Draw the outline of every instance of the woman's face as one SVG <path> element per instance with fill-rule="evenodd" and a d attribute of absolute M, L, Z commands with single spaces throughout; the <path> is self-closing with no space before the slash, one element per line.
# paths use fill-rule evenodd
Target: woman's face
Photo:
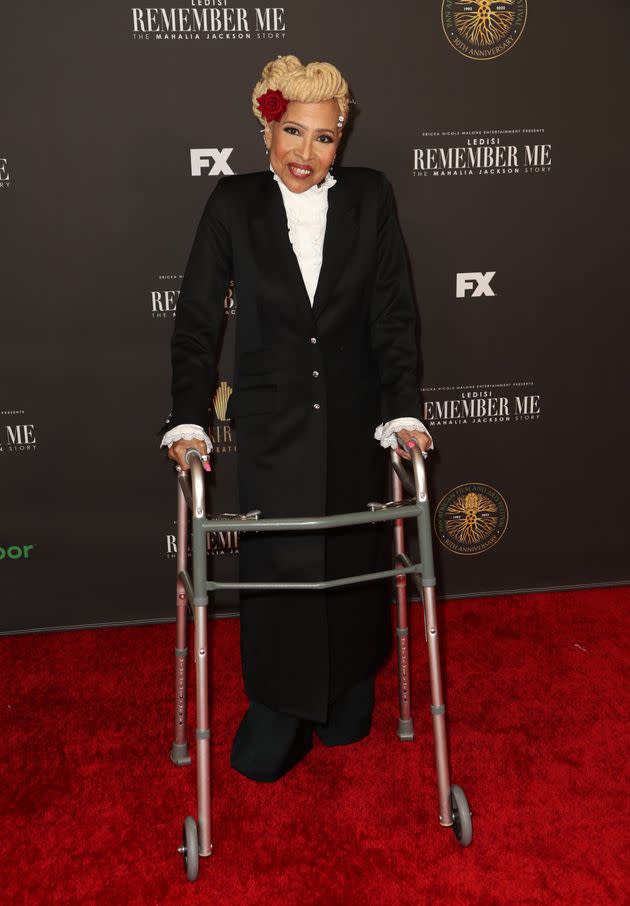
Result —
<path fill-rule="evenodd" d="M 269 148 L 269 158 L 274 171 L 291 191 L 301 193 L 318 184 L 325 178 L 335 156 L 342 133 L 337 127 L 339 108 L 335 99 L 314 103 L 289 102 L 281 119 L 265 126 L 265 138 Z"/>

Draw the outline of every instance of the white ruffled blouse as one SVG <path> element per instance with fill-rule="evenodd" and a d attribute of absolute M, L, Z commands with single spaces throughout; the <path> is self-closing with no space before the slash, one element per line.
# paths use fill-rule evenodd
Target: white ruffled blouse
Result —
<path fill-rule="evenodd" d="M 328 192 L 337 182 L 330 172 L 320 185 L 315 185 L 301 193 L 293 193 L 283 182 L 269 165 L 281 193 L 286 213 L 289 238 L 298 262 L 312 307 L 321 268 L 328 204 Z M 374 437 L 384 447 L 397 448 L 396 432 L 402 429 L 423 431 L 429 433 L 421 421 L 413 417 L 403 417 L 379 425 L 375 430 Z M 212 450 L 212 442 L 200 425 L 184 424 L 175 426 L 164 434 L 160 445 L 169 447 L 179 439 L 194 439 L 205 440 L 208 453 Z M 434 449 L 433 441 L 428 449 Z M 427 457 L 427 452 L 423 451 L 423 457 Z"/>
<path fill-rule="evenodd" d="M 321 267 L 328 206 L 328 192 L 337 182 L 329 171 L 321 185 L 315 185 L 302 193 L 293 193 L 277 175 L 269 165 L 282 194 L 287 220 L 289 238 L 298 262 L 312 307 Z"/>

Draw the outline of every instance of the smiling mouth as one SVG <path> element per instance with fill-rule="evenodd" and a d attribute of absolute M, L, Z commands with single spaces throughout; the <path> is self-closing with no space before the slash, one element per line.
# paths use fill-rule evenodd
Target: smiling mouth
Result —
<path fill-rule="evenodd" d="M 298 179 L 302 179 L 306 178 L 314 173 L 313 172 L 312 168 L 299 166 L 291 163 L 292 164 L 288 164 L 288 168 L 292 175 Z"/>

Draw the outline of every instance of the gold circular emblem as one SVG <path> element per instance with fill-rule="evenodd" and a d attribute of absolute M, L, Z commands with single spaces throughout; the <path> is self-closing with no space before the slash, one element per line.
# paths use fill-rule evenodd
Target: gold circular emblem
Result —
<path fill-rule="evenodd" d="M 512 49 L 522 34 L 527 16 L 527 0 L 447 0 L 443 0 L 441 14 L 442 25 L 445 36 L 453 48 L 466 57 L 475 60 L 486 60 L 495 59 Z"/>
<path fill-rule="evenodd" d="M 484 552 L 496 544 L 502 538 L 508 523 L 508 508 L 505 500 L 498 490 L 486 484 L 480 483 L 466 483 L 453 488 L 442 497 L 434 512 L 434 525 L 435 531 L 442 545 L 455 554 L 472 555 Z"/>

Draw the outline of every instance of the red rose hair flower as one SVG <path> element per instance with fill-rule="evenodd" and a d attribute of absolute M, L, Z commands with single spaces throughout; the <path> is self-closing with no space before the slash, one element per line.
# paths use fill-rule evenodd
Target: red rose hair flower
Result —
<path fill-rule="evenodd" d="M 275 120 L 280 120 L 289 104 L 280 90 L 276 90 L 268 89 L 265 93 L 256 98 L 257 104 L 262 116 L 269 122 Z"/>

